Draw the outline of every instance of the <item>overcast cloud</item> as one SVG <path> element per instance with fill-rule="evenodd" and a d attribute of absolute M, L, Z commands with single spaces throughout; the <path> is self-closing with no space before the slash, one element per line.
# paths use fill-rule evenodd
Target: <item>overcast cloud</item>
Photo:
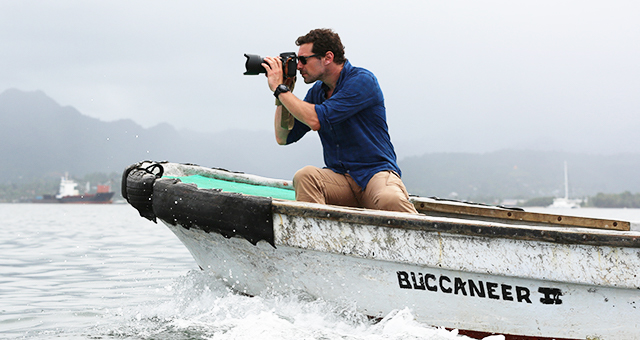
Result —
<path fill-rule="evenodd" d="M 243 76 L 245 53 L 275 55 L 285 51 L 298 51 L 293 41 L 313 28 L 330 27 L 340 33 L 351 63 L 374 71 L 384 91 L 392 138 L 401 156 L 438 151 L 484 152 L 508 148 L 608 153 L 640 152 L 640 3 L 636 1 L 337 1 L 92 1 L 78 0 L 34 1 L 0 1 L 0 92 L 12 87 L 27 91 L 41 90 L 61 104 L 73 106 L 84 114 L 107 121 L 129 118 L 148 128 L 164 121 L 178 128 L 217 133 L 228 129 L 272 130 L 274 101 L 263 76 Z M 295 92 L 301 98 L 308 88 L 300 81 Z"/>

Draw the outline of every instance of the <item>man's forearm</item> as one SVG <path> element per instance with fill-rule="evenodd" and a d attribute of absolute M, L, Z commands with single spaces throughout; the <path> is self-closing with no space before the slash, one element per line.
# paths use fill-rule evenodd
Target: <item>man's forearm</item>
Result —
<path fill-rule="evenodd" d="M 281 118 L 282 120 L 282 110 L 283 106 L 278 106 L 276 107 L 275 116 L 275 123 L 274 121 L 275 129 L 275 134 L 276 140 L 279 145 L 285 145 L 287 140 L 288 135 L 290 130 L 282 127 Z"/>
<path fill-rule="evenodd" d="M 301 100 L 294 95 L 290 92 L 286 92 L 279 95 L 278 97 L 280 101 L 296 119 L 308 126 L 313 130 L 316 131 L 320 129 L 320 125 L 317 114 L 315 110 L 315 105 Z"/>

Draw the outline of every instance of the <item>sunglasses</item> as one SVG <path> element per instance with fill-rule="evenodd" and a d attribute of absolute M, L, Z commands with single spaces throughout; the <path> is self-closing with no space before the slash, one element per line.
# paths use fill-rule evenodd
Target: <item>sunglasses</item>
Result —
<path fill-rule="evenodd" d="M 309 58 L 316 57 L 320 58 L 323 56 L 316 54 L 312 54 L 314 55 L 306 56 L 298 56 L 298 58 L 303 65 L 306 65 Z"/>

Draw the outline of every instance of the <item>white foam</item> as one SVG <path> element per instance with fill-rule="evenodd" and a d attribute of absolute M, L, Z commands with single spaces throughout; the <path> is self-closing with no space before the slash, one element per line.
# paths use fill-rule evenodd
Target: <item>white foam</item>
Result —
<path fill-rule="evenodd" d="M 389 340 L 422 339 L 442 340 L 451 339 L 470 339 L 459 334 L 456 330 L 450 331 L 440 328 L 436 328 L 416 322 L 410 310 L 406 309 L 394 311 L 378 322 L 372 321 L 364 315 L 355 311 L 354 306 L 336 304 L 311 297 L 301 292 L 293 292 L 284 295 L 267 293 L 254 297 L 239 295 L 231 291 L 212 275 L 199 271 L 192 271 L 174 282 L 171 286 L 156 290 L 158 301 L 154 304 L 121 311 L 120 316 L 125 319 L 117 324 L 123 325 L 117 330 L 111 330 L 111 334 L 123 336 L 148 337 L 174 337 L 178 334 L 192 338 L 224 340 L 229 339 L 259 339 L 272 340 L 291 339 L 325 339 L 330 340 L 355 339 Z M 505 338 L 493 336 L 485 339 L 498 340 Z"/>

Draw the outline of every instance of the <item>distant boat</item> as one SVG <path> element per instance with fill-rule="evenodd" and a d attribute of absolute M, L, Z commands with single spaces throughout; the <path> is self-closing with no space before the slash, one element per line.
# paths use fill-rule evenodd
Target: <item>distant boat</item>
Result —
<path fill-rule="evenodd" d="M 580 208 L 582 200 L 578 199 L 569 199 L 568 174 L 567 163 L 565 160 L 564 165 L 564 174 L 565 192 L 565 196 L 562 198 L 554 198 L 553 203 L 548 208 L 571 208 L 569 209 Z"/>
<path fill-rule="evenodd" d="M 77 188 L 78 184 L 73 180 L 69 179 L 67 173 L 61 180 L 58 195 L 44 195 L 41 197 L 36 198 L 31 201 L 33 203 L 63 203 L 86 204 L 108 204 L 112 203 L 112 198 L 114 194 L 108 185 L 98 185 L 96 194 L 91 194 L 87 193 L 81 194 Z"/>

